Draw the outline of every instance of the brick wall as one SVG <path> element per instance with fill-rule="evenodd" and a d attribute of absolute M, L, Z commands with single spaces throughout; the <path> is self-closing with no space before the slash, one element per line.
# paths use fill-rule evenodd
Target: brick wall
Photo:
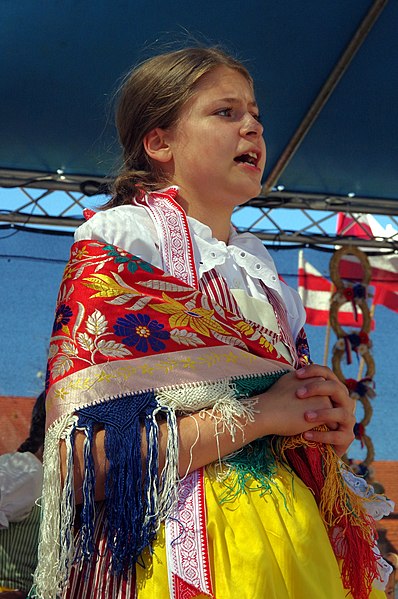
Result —
<path fill-rule="evenodd" d="M 0 396 L 0 454 L 8 453 L 16 450 L 19 446 L 27 437 L 29 433 L 31 415 L 34 403 L 36 398 L 32 397 Z"/>
<path fill-rule="evenodd" d="M 384 488 L 386 495 L 395 502 L 395 508 L 393 514 L 378 523 L 379 541 L 379 546 L 383 554 L 390 552 L 398 553 L 398 461 L 376 461 L 371 464 L 374 471 L 374 480 L 380 483 Z"/>

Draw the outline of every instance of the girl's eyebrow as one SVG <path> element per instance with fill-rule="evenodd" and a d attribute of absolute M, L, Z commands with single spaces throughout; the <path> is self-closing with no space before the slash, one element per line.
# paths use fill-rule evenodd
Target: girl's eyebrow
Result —
<path fill-rule="evenodd" d="M 221 102 L 229 104 L 241 104 L 242 100 L 236 97 L 221 97 L 223 98 L 218 98 L 213 101 L 212 103 L 216 103 Z M 252 108 L 258 108 L 258 103 L 254 100 L 248 101 L 248 105 Z"/>

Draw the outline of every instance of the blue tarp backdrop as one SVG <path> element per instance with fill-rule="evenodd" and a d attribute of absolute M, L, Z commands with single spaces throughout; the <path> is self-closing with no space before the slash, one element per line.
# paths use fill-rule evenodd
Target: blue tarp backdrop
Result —
<path fill-rule="evenodd" d="M 49 2 L 18 1 L 0 2 L 0 94 L 3 100 L 0 115 L 0 168 L 55 173 L 61 167 L 66 173 L 93 176 L 112 175 L 117 162 L 118 148 L 112 123 L 112 95 L 120 79 L 133 64 L 153 54 L 193 42 L 220 43 L 243 59 L 254 76 L 258 100 L 263 117 L 268 150 L 267 177 L 371 8 L 386 4 L 300 146 L 278 181 L 289 191 L 334 194 L 352 193 L 377 199 L 398 198 L 398 114 L 396 110 L 396 91 L 398 87 L 398 46 L 397 42 L 398 4 L 397 0 L 338 0 L 323 2 L 316 0 L 231 0 L 227 3 L 203 0 L 199 2 L 148 0 L 95 0 L 53 0 Z"/>

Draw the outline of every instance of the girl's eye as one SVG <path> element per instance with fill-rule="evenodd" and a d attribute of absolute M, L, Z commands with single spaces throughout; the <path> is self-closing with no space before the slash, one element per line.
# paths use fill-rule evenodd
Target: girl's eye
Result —
<path fill-rule="evenodd" d="M 232 114 L 232 108 L 224 108 L 217 111 L 216 114 L 220 116 L 230 117 Z"/>

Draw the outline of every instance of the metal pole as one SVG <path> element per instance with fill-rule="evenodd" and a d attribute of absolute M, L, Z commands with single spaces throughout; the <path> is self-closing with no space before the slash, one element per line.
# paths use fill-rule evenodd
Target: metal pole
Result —
<path fill-rule="evenodd" d="M 285 148 L 264 184 L 262 190 L 262 195 L 268 195 L 275 185 L 310 129 L 336 86 L 351 62 L 356 53 L 364 41 L 379 16 L 387 4 L 388 0 L 375 0 L 373 4 L 359 26 L 356 32 L 326 81 L 307 113 L 289 142 Z"/>

